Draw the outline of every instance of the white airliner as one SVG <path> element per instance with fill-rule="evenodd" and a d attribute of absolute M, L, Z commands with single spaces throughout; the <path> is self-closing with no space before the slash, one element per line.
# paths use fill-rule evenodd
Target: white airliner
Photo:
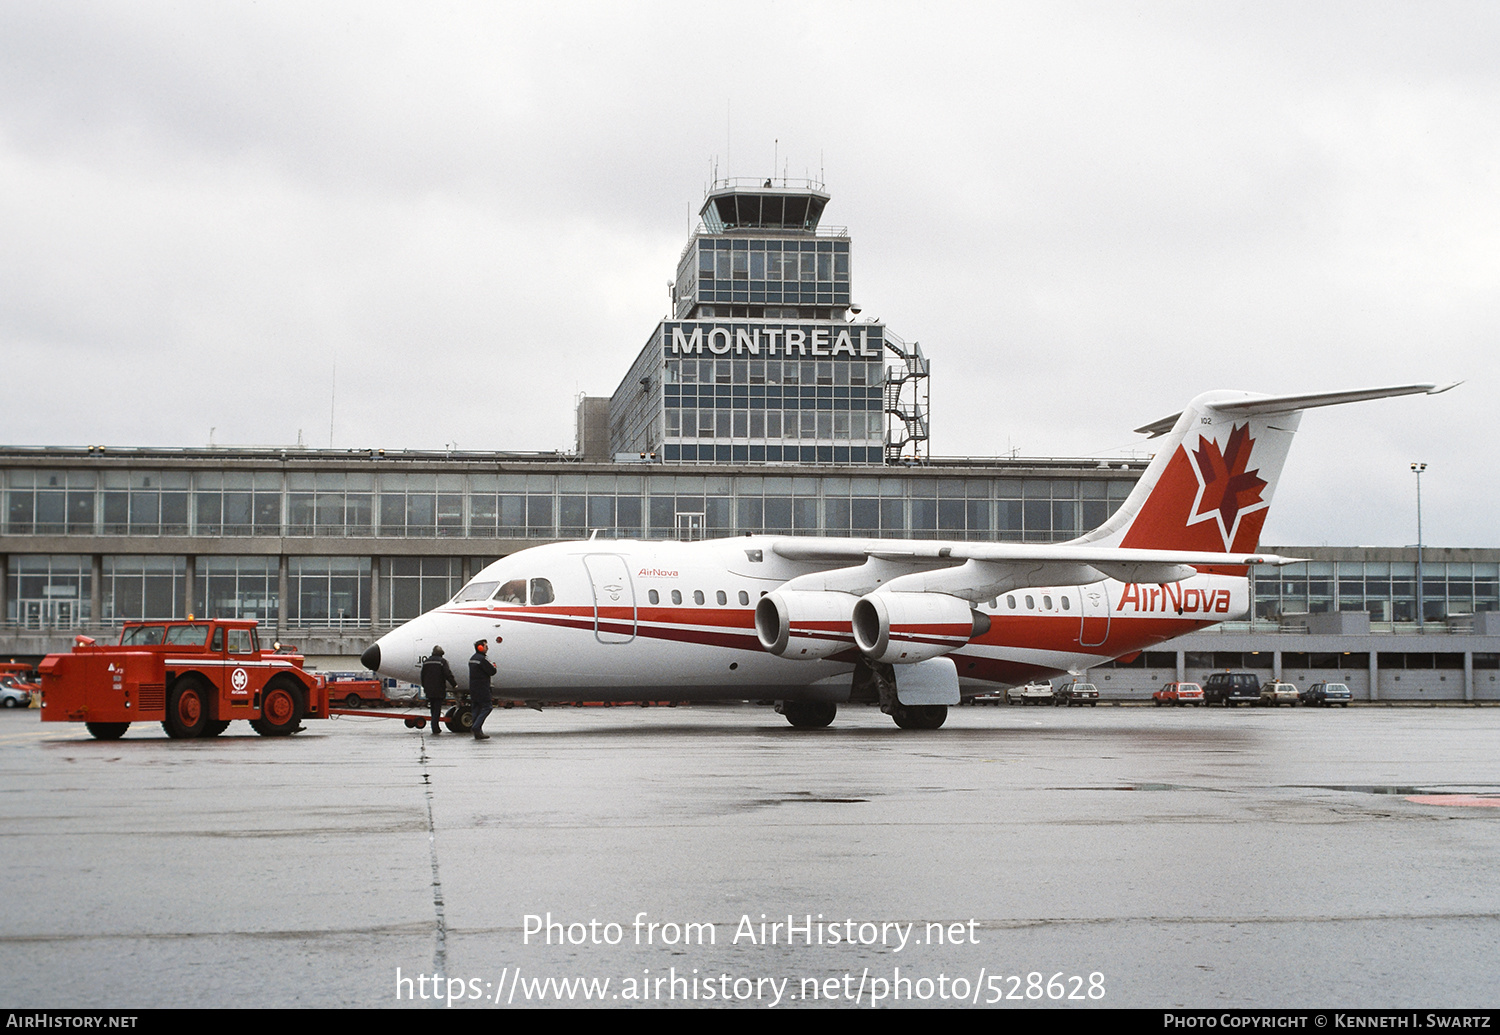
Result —
<path fill-rule="evenodd" d="M 750 536 L 694 542 L 597 540 L 556 543 L 523 550 L 487 566 L 448 603 L 384 635 L 361 656 L 369 669 L 413 682 L 434 644 L 458 659 L 479 639 L 491 640 L 496 700 L 773 700 L 793 726 L 827 726 L 842 701 L 877 701 L 901 728 L 937 729 L 964 695 L 1092 667 L 1216 623 L 1243 618 L 1251 605 L 1247 567 L 1289 563 L 1295 559 L 1253 553 L 1302 409 L 1449 389 L 1451 385 L 1419 384 L 1358 391 L 1272 397 L 1233 391 L 1203 393 L 1180 413 L 1137 430 L 1166 439 L 1127 500 L 1104 525 L 1066 544 L 1029 544 L 915 540 Z M 453 666 L 462 686 L 468 673 L 462 663 Z"/>

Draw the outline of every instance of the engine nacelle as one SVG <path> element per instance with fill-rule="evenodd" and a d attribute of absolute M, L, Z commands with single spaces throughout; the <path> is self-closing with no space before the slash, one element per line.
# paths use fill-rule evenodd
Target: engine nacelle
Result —
<path fill-rule="evenodd" d="M 852 594 L 826 591 L 781 590 L 760 598 L 755 613 L 755 628 L 760 643 L 770 653 L 790 659 L 813 660 L 825 658 L 853 647 L 852 615 L 856 599 Z"/>
<path fill-rule="evenodd" d="M 972 638 L 989 631 L 989 617 L 971 608 L 968 603 L 950 595 L 939 593 L 884 592 L 866 595 L 856 602 L 853 613 L 853 634 L 858 647 L 872 661 L 894 664 L 910 664 L 942 656 L 964 645 Z"/>

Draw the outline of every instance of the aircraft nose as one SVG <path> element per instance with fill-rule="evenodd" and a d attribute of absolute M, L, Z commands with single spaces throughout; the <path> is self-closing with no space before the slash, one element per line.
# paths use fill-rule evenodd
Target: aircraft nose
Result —
<path fill-rule="evenodd" d="M 379 671 L 381 662 L 381 650 L 379 644 L 375 643 L 366 649 L 361 656 L 361 663 L 368 669 L 372 671 Z"/>

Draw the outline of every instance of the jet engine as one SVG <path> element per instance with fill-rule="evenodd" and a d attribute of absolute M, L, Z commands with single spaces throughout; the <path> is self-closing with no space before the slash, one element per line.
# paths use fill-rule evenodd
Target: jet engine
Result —
<path fill-rule="evenodd" d="M 894 664 L 910 664 L 942 656 L 962 646 L 972 638 L 989 631 L 989 617 L 971 608 L 967 602 L 943 593 L 882 592 L 866 595 L 857 601 L 853 610 L 853 634 L 858 647 L 871 661 Z"/>
<path fill-rule="evenodd" d="M 851 616 L 856 599 L 852 594 L 828 591 L 779 590 L 761 598 L 756 605 L 755 628 L 760 644 L 770 653 L 790 659 L 807 660 L 821 659 L 852 648 Z"/>

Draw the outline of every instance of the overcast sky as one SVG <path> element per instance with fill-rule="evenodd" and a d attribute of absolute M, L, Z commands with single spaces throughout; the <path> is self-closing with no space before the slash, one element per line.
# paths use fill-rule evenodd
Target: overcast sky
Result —
<path fill-rule="evenodd" d="M 0 342 L 8 390 L 0 442 L 57 445 L 311 444 L 344 448 L 571 449 L 575 394 L 609 395 L 668 306 L 667 286 L 710 176 L 822 175 L 832 196 L 824 222 L 851 228 L 854 299 L 931 357 L 934 454 L 1116 457 L 1148 445 L 1128 430 L 1176 411 L 1202 389 L 1236 388 L 1275 393 L 1465 379 L 1454 392 L 1308 413 L 1266 527 L 1268 544 L 1399 545 L 1416 542 L 1413 461 L 1423 461 L 1424 540 L 1431 545 L 1497 546 L 1495 352 L 1500 270 L 1500 5 L 1482 3 L 612 4 L 131 3 L 0 2 Z"/>

